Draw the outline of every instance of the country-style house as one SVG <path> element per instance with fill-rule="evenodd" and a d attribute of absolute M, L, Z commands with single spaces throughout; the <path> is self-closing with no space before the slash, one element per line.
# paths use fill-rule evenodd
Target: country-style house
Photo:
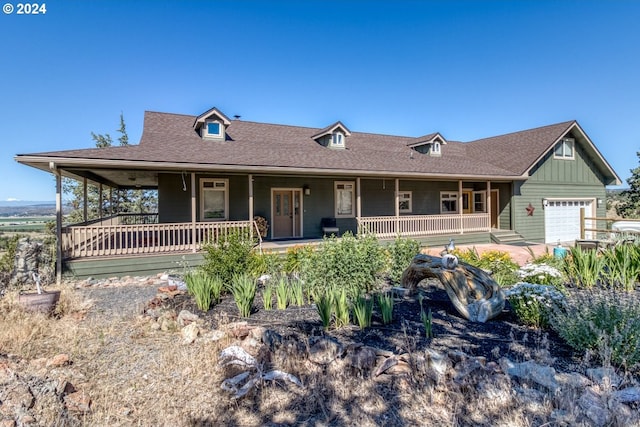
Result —
<path fill-rule="evenodd" d="M 228 229 L 239 228 L 249 232 L 256 230 L 254 216 L 264 217 L 269 225 L 264 241 L 275 242 L 320 238 L 326 233 L 375 233 L 380 239 L 408 236 L 420 239 L 427 244 L 440 244 L 453 236 L 459 242 L 479 243 L 514 239 L 536 242 L 568 241 L 579 237 L 579 211 L 585 207 L 588 216 L 605 216 L 605 187 L 622 182 L 576 120 L 464 143 L 448 140 L 439 132 L 417 137 L 383 135 L 352 131 L 339 121 L 321 129 L 229 119 L 222 111 L 214 108 L 198 116 L 153 112 L 145 112 L 143 133 L 139 145 L 70 150 L 16 155 L 16 161 L 54 174 L 57 178 L 57 200 L 61 203 L 61 176 L 66 176 L 99 185 L 105 191 L 109 188 L 150 188 L 158 191 L 158 215 L 123 216 L 116 213 L 97 221 L 66 225 L 58 214 L 59 263 L 78 276 L 167 269 L 167 260 L 198 251 Z"/>

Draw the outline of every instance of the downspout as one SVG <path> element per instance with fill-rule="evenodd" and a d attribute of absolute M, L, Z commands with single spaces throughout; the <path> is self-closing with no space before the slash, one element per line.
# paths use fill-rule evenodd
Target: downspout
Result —
<path fill-rule="evenodd" d="M 254 209 L 254 205 L 253 182 L 253 175 L 249 173 L 248 178 L 248 220 L 251 224 L 250 229 L 251 236 L 253 239 L 254 225 L 253 227 Z"/>
<path fill-rule="evenodd" d="M 62 210 L 62 178 L 61 173 L 57 168 L 54 162 L 50 162 L 49 167 L 56 177 L 56 281 L 57 285 L 60 285 L 62 281 Z"/>
<path fill-rule="evenodd" d="M 192 251 L 193 253 L 197 252 L 197 245 L 196 238 L 197 234 L 196 229 L 196 192 L 195 185 L 196 181 L 194 171 L 191 174 L 191 206 L 192 240 Z"/>

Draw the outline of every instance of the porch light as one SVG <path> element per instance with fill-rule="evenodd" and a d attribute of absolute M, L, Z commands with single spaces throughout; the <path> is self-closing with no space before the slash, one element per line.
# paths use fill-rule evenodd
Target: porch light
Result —
<path fill-rule="evenodd" d="M 308 185 L 304 185 L 303 187 L 304 193 L 305 196 L 309 196 L 310 194 L 310 187 Z"/>
<path fill-rule="evenodd" d="M 543 198 L 542 200 L 542 204 L 543 208 L 548 206 L 548 200 Z"/>

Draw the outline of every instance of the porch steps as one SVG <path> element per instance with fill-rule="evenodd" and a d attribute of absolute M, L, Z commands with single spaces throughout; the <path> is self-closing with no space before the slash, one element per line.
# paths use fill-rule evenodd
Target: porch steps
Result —
<path fill-rule="evenodd" d="M 524 244 L 525 240 L 520 234 L 512 230 L 506 230 L 492 229 L 490 235 L 492 242 L 499 244 Z"/>

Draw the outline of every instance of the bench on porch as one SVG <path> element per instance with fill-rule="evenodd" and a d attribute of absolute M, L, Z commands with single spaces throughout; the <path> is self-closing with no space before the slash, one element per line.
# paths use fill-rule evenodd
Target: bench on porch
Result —
<path fill-rule="evenodd" d="M 326 234 L 333 235 L 331 234 L 339 235 L 339 228 L 337 227 L 336 220 L 335 218 L 322 218 L 321 222 L 321 226 L 323 233 L 323 235 L 328 235 Z"/>

